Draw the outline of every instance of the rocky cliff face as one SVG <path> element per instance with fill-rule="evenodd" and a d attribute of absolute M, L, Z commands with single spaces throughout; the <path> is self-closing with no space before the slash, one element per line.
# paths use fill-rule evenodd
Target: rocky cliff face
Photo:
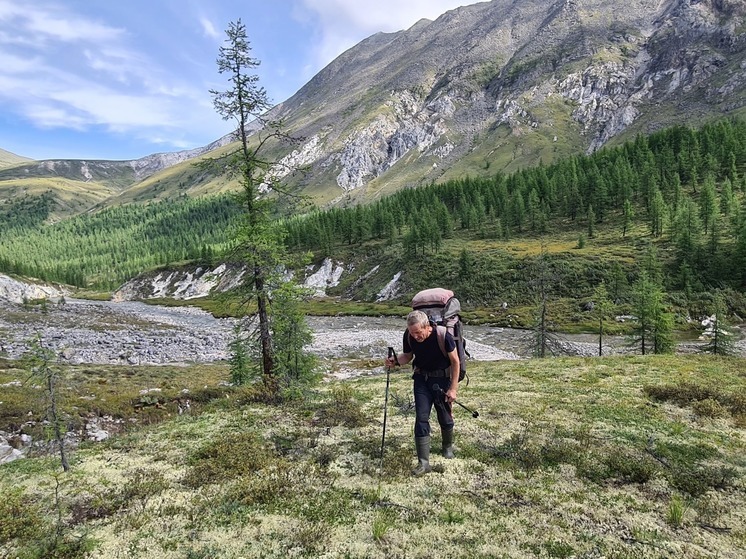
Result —
<path fill-rule="evenodd" d="M 313 139 L 316 158 L 309 163 L 319 180 L 334 181 L 333 187 L 344 193 L 361 189 L 380 190 L 389 182 L 415 184 L 438 179 L 448 173 L 480 173 L 464 159 L 487 153 L 507 170 L 536 163 L 538 157 L 552 157 L 541 145 L 549 143 L 589 152 L 629 135 L 733 112 L 745 106 L 746 38 L 743 1 L 633 0 L 621 4 L 607 0 L 496 0 L 452 10 L 434 22 L 424 20 L 404 32 L 374 35 L 340 56 L 280 108 L 292 129 Z"/>
<path fill-rule="evenodd" d="M 211 292 L 218 293 L 225 292 L 235 288 L 240 285 L 246 271 L 243 267 L 232 265 L 221 264 L 214 268 L 205 266 L 189 267 L 174 270 L 156 271 L 142 274 L 127 282 L 112 294 L 112 300 L 116 302 L 158 298 L 169 298 L 186 300 L 208 296 Z"/>
<path fill-rule="evenodd" d="M 170 298 L 182 300 L 188 300 L 233 290 L 245 281 L 246 269 L 242 266 L 224 263 L 215 267 L 189 266 L 174 270 L 152 272 L 143 274 L 127 282 L 114 292 L 112 300 L 116 302 L 163 298 Z M 317 266 L 311 265 L 306 267 L 301 283 L 316 297 L 325 297 L 327 289 L 339 285 L 340 277 L 347 271 L 343 263 L 327 258 Z"/>

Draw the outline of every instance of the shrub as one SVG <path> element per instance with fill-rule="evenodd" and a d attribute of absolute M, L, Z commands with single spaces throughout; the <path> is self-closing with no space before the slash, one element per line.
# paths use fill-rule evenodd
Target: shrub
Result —
<path fill-rule="evenodd" d="M 675 385 L 648 385 L 644 386 L 643 390 L 648 396 L 657 401 L 669 401 L 681 406 L 687 405 L 694 401 L 699 401 L 716 397 L 716 393 L 712 390 L 708 388 L 694 383 L 684 382 Z"/>
<path fill-rule="evenodd" d="M 699 401 L 692 402 L 692 409 L 697 416 L 712 418 L 724 417 L 729 414 L 718 401 L 712 398 L 707 398 Z"/>
<path fill-rule="evenodd" d="M 25 547 L 23 551 L 17 555 L 26 559 L 86 559 L 95 547 L 95 541 L 89 539 L 86 535 L 76 536 L 68 534 L 60 538 L 54 535 L 47 536 Z"/>
<path fill-rule="evenodd" d="M 317 414 L 317 423 L 323 426 L 330 426 L 343 425 L 347 427 L 361 427 L 367 424 L 370 420 L 364 413 L 361 405 L 359 401 L 355 399 L 353 391 L 349 385 L 343 384 L 339 384 L 334 387 L 331 394 L 331 402 L 321 408 Z"/>
<path fill-rule="evenodd" d="M 191 487 L 197 487 L 207 484 L 228 481 L 243 476 L 251 475 L 272 463 L 274 456 L 265 443 L 259 436 L 252 432 L 232 433 L 225 434 L 201 447 L 190 458 L 190 468 L 183 480 L 185 484 Z"/>
<path fill-rule="evenodd" d="M 654 477 L 658 469 L 655 463 L 650 459 L 637 453 L 628 452 L 620 448 L 614 448 L 606 457 L 604 461 L 608 468 L 608 472 L 609 476 L 629 483 L 645 483 Z"/>
<path fill-rule="evenodd" d="M 670 485 L 674 488 L 678 490 L 694 497 L 699 497 L 706 494 L 711 489 L 723 489 L 732 486 L 739 477 L 738 471 L 730 467 L 702 465 L 678 465 L 669 471 L 667 477 Z"/>
<path fill-rule="evenodd" d="M 713 387 L 709 387 L 687 382 L 683 382 L 675 385 L 647 385 L 642 389 L 652 400 L 672 402 L 680 406 L 690 405 L 698 415 L 709 417 L 721 417 L 726 414 L 726 410 L 736 417 L 746 414 L 746 394 L 743 390 L 730 394 Z"/>
<path fill-rule="evenodd" d="M 3 494 L 3 498 L 0 501 L 0 545 L 15 540 L 26 540 L 35 538 L 42 533 L 43 527 L 40 521 L 41 515 L 39 506 L 19 488 L 13 488 Z"/>

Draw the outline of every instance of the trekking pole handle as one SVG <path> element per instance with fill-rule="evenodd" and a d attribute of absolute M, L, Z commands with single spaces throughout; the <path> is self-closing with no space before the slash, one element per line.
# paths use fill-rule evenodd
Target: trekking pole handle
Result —
<path fill-rule="evenodd" d="M 398 356 L 396 352 L 392 346 L 388 346 L 388 358 L 393 360 L 394 364 L 394 366 L 398 366 L 399 364 L 398 360 Z"/>

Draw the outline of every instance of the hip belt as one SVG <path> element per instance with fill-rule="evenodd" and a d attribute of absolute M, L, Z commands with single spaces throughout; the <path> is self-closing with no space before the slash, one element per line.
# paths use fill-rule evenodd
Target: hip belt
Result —
<path fill-rule="evenodd" d="M 451 375 L 450 368 L 446 369 L 427 370 L 416 367 L 414 370 L 414 374 L 418 374 L 422 375 L 426 378 L 437 378 L 446 377 L 450 378 Z"/>

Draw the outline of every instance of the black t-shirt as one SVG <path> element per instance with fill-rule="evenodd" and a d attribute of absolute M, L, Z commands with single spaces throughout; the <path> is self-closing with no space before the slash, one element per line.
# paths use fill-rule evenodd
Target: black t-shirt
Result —
<path fill-rule="evenodd" d="M 403 337 L 403 349 L 404 353 L 414 353 L 415 358 L 413 365 L 423 370 L 428 371 L 447 369 L 450 365 L 450 359 L 441 352 L 437 337 L 436 326 L 431 322 L 432 332 L 423 342 L 419 342 L 409 335 L 408 330 L 405 330 Z M 451 333 L 445 332 L 445 350 L 449 353 L 457 347 Z"/>

